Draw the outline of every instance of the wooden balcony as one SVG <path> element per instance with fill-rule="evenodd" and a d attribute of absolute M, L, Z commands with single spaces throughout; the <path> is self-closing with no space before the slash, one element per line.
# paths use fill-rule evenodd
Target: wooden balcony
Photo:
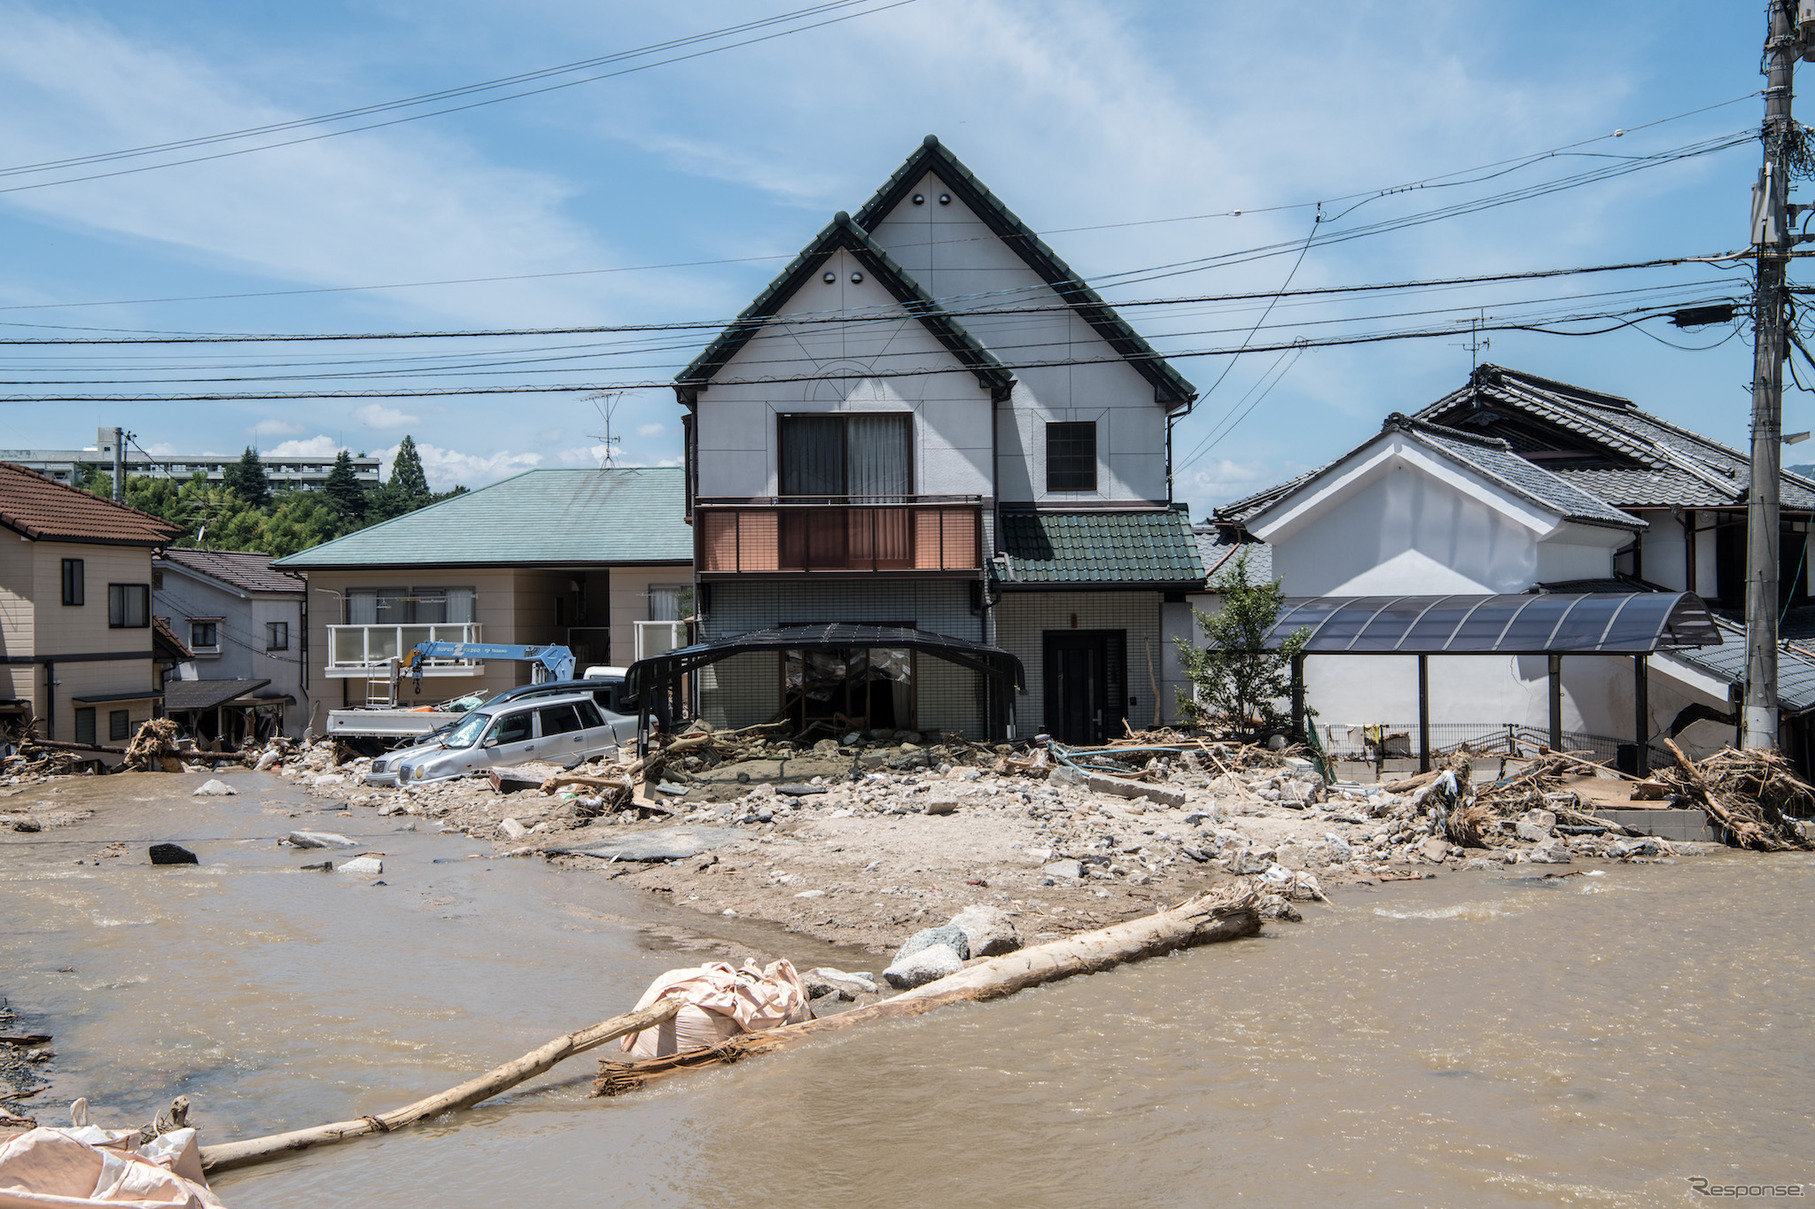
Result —
<path fill-rule="evenodd" d="M 982 507 L 980 496 L 897 496 L 881 498 L 851 497 L 778 497 L 760 500 L 699 499 L 695 507 L 697 569 L 702 577 L 757 574 L 785 575 L 815 573 L 975 574 L 981 571 Z"/>

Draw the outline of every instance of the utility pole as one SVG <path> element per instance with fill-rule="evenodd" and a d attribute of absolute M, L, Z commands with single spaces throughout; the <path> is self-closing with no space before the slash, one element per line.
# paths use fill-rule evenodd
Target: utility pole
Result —
<path fill-rule="evenodd" d="M 1793 68 L 1802 46 L 1795 0 L 1772 0 L 1769 32 L 1765 48 L 1766 75 L 1763 167 L 1754 190 L 1752 236 L 1757 252 L 1751 474 L 1748 498 L 1748 569 L 1746 603 L 1747 657 L 1741 739 L 1747 749 L 1775 749 L 1778 737 L 1778 650 L 1782 384 L 1785 349 L 1785 282 L 1791 242 L 1788 176 L 1790 144 L 1797 134 L 1791 117 Z"/>

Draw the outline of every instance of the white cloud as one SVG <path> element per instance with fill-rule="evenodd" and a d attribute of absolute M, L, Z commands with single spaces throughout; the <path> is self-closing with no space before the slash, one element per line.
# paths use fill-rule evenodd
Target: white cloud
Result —
<path fill-rule="evenodd" d="M 369 403 L 356 408 L 352 413 L 355 419 L 367 427 L 378 429 L 393 429 L 418 422 L 419 417 L 378 403 Z"/>
<path fill-rule="evenodd" d="M 482 455 L 469 454 L 418 441 L 416 448 L 431 489 L 444 492 L 457 485 L 476 488 L 543 465 L 546 459 L 540 454 L 503 451 Z M 394 446 L 377 452 L 384 462 L 386 476 L 399 448 Z"/>
<path fill-rule="evenodd" d="M 336 455 L 344 446 L 326 434 L 308 438 L 287 440 L 260 452 L 261 459 L 267 460 L 289 456 L 328 457 Z"/>
<path fill-rule="evenodd" d="M 638 437 L 652 438 L 664 435 L 668 430 L 665 424 L 657 422 L 641 425 L 635 430 Z"/>
<path fill-rule="evenodd" d="M 275 436 L 293 436 L 306 430 L 302 425 L 279 419 L 263 419 L 245 430 L 254 437 Z"/>
<path fill-rule="evenodd" d="M 1190 476 L 1190 498 L 1195 518 L 1200 519 L 1214 507 L 1257 492 L 1289 477 L 1270 463 L 1259 461 L 1237 461 L 1220 457 L 1209 462 Z"/>

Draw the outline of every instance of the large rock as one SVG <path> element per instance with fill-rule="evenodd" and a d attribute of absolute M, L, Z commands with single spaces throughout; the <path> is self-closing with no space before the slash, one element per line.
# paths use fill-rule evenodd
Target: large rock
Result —
<path fill-rule="evenodd" d="M 294 847 L 307 849 L 320 848 L 353 848 L 359 846 L 357 841 L 342 834 L 313 831 L 298 830 L 290 832 L 285 839 Z"/>
<path fill-rule="evenodd" d="M 964 932 L 971 956 L 992 957 L 1018 950 L 1023 945 L 1018 931 L 1006 912 L 994 906 L 976 904 L 965 908 L 950 920 L 950 925 L 958 928 Z"/>
<path fill-rule="evenodd" d="M 548 850 L 557 854 L 590 856 L 608 860 L 649 862 L 691 859 L 715 848 L 731 845 L 753 834 L 741 828 L 684 825 L 637 833 L 601 841 L 582 848 L 558 848 Z"/>
<path fill-rule="evenodd" d="M 234 796 L 239 792 L 218 779 L 211 779 L 192 791 L 192 796 Z"/>
<path fill-rule="evenodd" d="M 925 800 L 923 807 L 924 813 L 931 816 L 949 815 L 956 812 L 959 804 L 957 796 L 949 791 L 933 791 Z"/>
<path fill-rule="evenodd" d="M 1528 859 L 1534 863 L 1557 864 L 1569 864 L 1572 860 L 1568 845 L 1560 838 L 1554 838 L 1532 849 Z"/>
<path fill-rule="evenodd" d="M 1240 851 L 1231 859 L 1228 872 L 1239 876 L 1256 875 L 1262 874 L 1275 863 L 1276 853 L 1274 849 L 1249 847 Z"/>
<path fill-rule="evenodd" d="M 194 852 L 173 843 L 160 843 L 149 846 L 149 862 L 154 865 L 192 865 L 199 864 L 199 858 Z"/>
<path fill-rule="evenodd" d="M 934 944 L 906 958 L 898 958 L 883 974 L 884 979 L 893 987 L 900 990 L 912 989 L 959 972 L 963 969 L 963 959 L 947 944 Z"/>
<path fill-rule="evenodd" d="M 1074 859 L 1062 859 L 1047 864 L 1042 867 L 1041 872 L 1049 877 L 1066 880 L 1080 880 L 1083 876 L 1083 867 L 1081 861 Z"/>
<path fill-rule="evenodd" d="M 896 964 L 932 946 L 944 945 L 952 949 L 961 960 L 967 960 L 971 955 L 968 938 L 963 929 L 952 923 L 936 927 L 924 929 L 911 936 L 898 951 L 891 965 Z"/>
<path fill-rule="evenodd" d="M 1420 848 L 1420 854 L 1427 860 L 1437 863 L 1443 862 L 1450 853 L 1451 845 L 1449 841 L 1440 837 L 1433 837 L 1424 841 Z"/>
<path fill-rule="evenodd" d="M 1185 805 L 1187 798 L 1184 790 L 1165 785 L 1129 780 L 1104 774 L 1092 773 L 1085 778 L 1084 785 L 1093 792 L 1132 799 L 1144 797 L 1157 804 L 1172 807 L 1180 807 Z"/>

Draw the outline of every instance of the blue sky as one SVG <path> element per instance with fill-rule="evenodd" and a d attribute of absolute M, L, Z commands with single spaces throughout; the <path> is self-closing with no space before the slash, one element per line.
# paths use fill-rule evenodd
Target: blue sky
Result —
<path fill-rule="evenodd" d="M 1693 2 L 1184 4 L 1066 0 L 866 0 L 874 12 L 805 32 L 494 105 L 306 143 L 110 178 L 19 188 L 124 165 L 0 176 L 0 321 L 14 338 L 137 332 L 357 332 L 699 321 L 729 319 L 838 209 L 854 209 L 932 131 L 1089 279 L 1353 229 L 1757 128 L 1762 5 Z M 28 165 L 330 113 L 686 37 L 805 4 L 434 0 L 312 5 L 0 3 L 8 38 L 0 48 L 0 166 Z M 1446 338 L 1175 361 L 1207 395 L 1178 429 L 1178 492 L 1197 512 L 1321 463 L 1374 432 L 1387 412 L 1416 409 L 1463 383 L 1471 364 L 1467 316 L 1612 311 L 1744 294 L 1748 269 L 1695 266 L 1274 307 L 1255 344 L 1413 324 L 1454 326 Z M 1179 274 L 1104 287 L 1111 300 L 1163 298 L 1449 276 L 1712 254 L 1742 248 L 1757 142 L 1490 209 L 1308 249 Z M 213 403 L 0 403 L 1 447 L 86 445 L 99 424 L 125 424 L 151 450 L 384 451 L 411 432 L 437 486 L 479 485 L 530 466 L 598 464 L 599 403 L 581 394 Z M 347 345 L 9 349 L 8 394 L 157 392 L 156 377 L 241 378 L 223 390 L 665 380 L 708 338 L 702 331 L 633 352 L 610 336 Z M 1662 344 L 1715 345 L 1732 327 L 1685 334 L 1655 320 L 1593 338 L 1497 332 L 1482 358 L 1628 396 L 1665 417 L 1737 445 L 1747 436 L 1750 332 L 1699 352 Z M 1260 304 L 1133 307 L 1124 313 L 1164 351 L 1238 348 L 1262 319 Z M 649 387 L 612 401 L 623 462 L 676 461 L 679 408 L 668 390 Z M 1371 196 L 1373 191 L 1599 139 L 1491 180 Z M 1790 392 L 1785 429 L 1811 427 L 1806 395 Z M 474 278 L 515 280 L 369 289 Z"/>

